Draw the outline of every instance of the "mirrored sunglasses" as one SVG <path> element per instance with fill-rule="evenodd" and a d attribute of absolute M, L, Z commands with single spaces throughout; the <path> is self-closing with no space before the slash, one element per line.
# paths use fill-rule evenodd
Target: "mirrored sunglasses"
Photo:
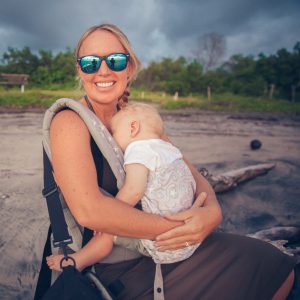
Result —
<path fill-rule="evenodd" d="M 91 74 L 97 72 L 99 69 L 103 60 L 105 60 L 105 61 L 107 65 L 112 71 L 116 71 L 116 72 L 125 70 L 126 69 L 129 58 L 129 54 L 121 53 L 113 53 L 107 56 L 102 56 L 90 55 L 81 57 L 76 60 L 79 64 L 81 69 L 83 73 Z"/>

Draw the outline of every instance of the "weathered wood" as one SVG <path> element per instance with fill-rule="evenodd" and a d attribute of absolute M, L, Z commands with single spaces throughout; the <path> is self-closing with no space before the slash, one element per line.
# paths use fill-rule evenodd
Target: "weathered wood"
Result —
<path fill-rule="evenodd" d="M 217 175 L 213 175 L 209 173 L 206 169 L 199 169 L 200 173 L 209 181 L 213 188 L 215 192 L 224 192 L 236 186 L 240 183 L 249 180 L 258 176 L 266 173 L 270 170 L 275 167 L 275 163 L 267 163 L 263 164 L 259 164 L 238 169 L 230 171 Z"/>
<path fill-rule="evenodd" d="M 224 192 L 236 186 L 240 183 L 254 178 L 258 176 L 266 173 L 275 167 L 275 163 L 266 163 L 264 164 L 259 164 L 247 167 L 226 172 L 215 176 L 211 174 L 205 169 L 201 169 L 199 170 L 202 174 L 210 183 L 213 187 L 216 192 Z M 300 262 L 300 228 L 296 227 L 273 227 L 268 229 L 262 230 L 252 234 L 248 234 L 247 236 L 263 240 L 273 245 L 286 254 L 295 257 L 298 263 Z"/>
<path fill-rule="evenodd" d="M 211 87 L 209 86 L 207 86 L 207 96 L 209 103 L 211 100 Z"/>
<path fill-rule="evenodd" d="M 280 250 L 285 253 L 296 258 L 297 262 L 300 262 L 300 227 L 291 227 L 277 226 L 279 227 L 274 227 L 267 229 L 262 230 L 252 234 L 248 234 L 247 236 L 259 239 L 268 242 L 272 244 Z"/>
<path fill-rule="evenodd" d="M 29 75 L 27 74 L 16 74 L 0 73 L 0 84 L 15 85 L 23 85 L 27 83 L 28 81 Z"/>
<path fill-rule="evenodd" d="M 21 93 L 24 93 L 25 89 L 25 85 L 28 81 L 29 75 L 27 74 L 16 74 L 0 73 L 0 84 L 7 85 L 20 85 L 21 87 Z"/>
<path fill-rule="evenodd" d="M 299 241 L 300 239 L 300 228 L 291 226 L 279 226 L 275 227 L 272 227 L 268 229 L 261 230 L 252 234 L 247 235 L 249 236 L 264 240 L 274 240 L 279 238 L 282 240 L 290 240 L 294 237 L 296 237 Z"/>

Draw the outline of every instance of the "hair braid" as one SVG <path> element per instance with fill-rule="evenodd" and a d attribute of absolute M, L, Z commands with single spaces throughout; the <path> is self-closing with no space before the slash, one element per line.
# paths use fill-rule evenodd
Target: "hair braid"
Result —
<path fill-rule="evenodd" d="M 130 93 L 129 86 L 127 86 L 125 90 L 124 89 L 124 93 L 120 96 L 122 97 L 119 97 L 117 105 L 117 109 L 119 110 L 126 106 L 129 100 L 128 97 L 129 99 Z"/>

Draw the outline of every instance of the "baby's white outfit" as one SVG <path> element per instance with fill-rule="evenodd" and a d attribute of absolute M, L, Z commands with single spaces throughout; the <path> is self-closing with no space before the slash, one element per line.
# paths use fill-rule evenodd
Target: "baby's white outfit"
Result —
<path fill-rule="evenodd" d="M 174 214 L 189 209 L 193 204 L 196 186 L 195 181 L 187 165 L 183 160 L 181 152 L 171 144 L 160 139 L 147 139 L 133 142 L 128 145 L 124 154 L 124 165 L 136 163 L 142 164 L 149 169 L 149 175 L 146 190 L 144 196 L 141 200 L 143 211 L 161 215 Z M 153 241 L 141 239 L 141 243 L 156 263 L 160 264 L 173 263 L 186 259 L 191 256 L 200 244 L 190 246 L 177 250 L 159 251 L 154 245 Z"/>

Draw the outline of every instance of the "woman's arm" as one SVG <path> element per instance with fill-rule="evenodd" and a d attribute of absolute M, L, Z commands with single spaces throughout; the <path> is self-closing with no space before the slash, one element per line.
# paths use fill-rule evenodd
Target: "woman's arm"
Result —
<path fill-rule="evenodd" d="M 106 196 L 100 192 L 97 183 L 97 175 L 90 147 L 90 134 L 86 126 L 79 116 L 74 111 L 66 110 L 57 114 L 51 123 L 50 132 L 51 149 L 53 166 L 56 180 L 75 219 L 83 226 L 98 231 L 105 232 L 117 235 L 140 238 L 152 239 L 160 233 L 165 232 L 181 224 L 181 222 L 168 220 L 156 215 L 151 215 L 133 208 L 129 205 Z"/>

